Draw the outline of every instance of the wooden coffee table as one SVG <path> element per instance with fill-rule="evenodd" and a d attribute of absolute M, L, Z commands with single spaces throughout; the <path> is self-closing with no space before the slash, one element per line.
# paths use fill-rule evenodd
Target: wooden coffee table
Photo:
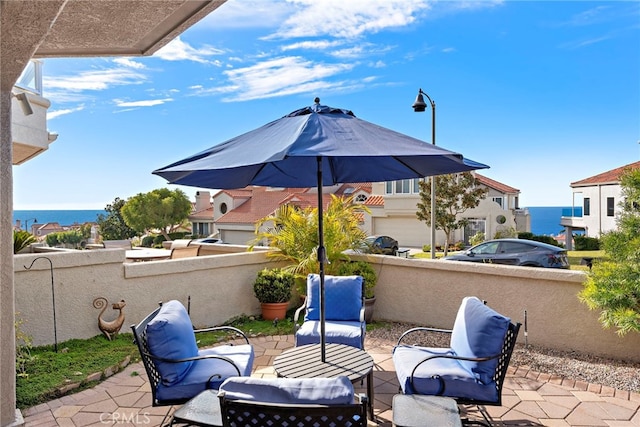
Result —
<path fill-rule="evenodd" d="M 351 346 L 340 344 L 325 344 L 325 362 L 321 361 L 321 344 L 311 344 L 292 348 L 281 353 L 274 361 L 274 368 L 278 376 L 289 378 L 334 378 L 340 376 L 347 376 L 352 383 L 367 377 L 367 386 L 368 406 L 370 419 L 374 421 L 373 406 L 374 395 L 373 386 L 373 358 L 365 351 Z"/>

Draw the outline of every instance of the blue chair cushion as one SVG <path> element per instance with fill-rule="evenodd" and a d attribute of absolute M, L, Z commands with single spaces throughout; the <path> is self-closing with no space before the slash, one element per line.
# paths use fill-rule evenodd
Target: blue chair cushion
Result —
<path fill-rule="evenodd" d="M 358 321 L 363 304 L 362 293 L 362 286 L 363 280 L 361 276 L 325 276 L 325 319 L 329 320 L 348 321 Z M 307 308 L 305 316 L 305 320 L 320 320 L 320 276 L 316 274 L 309 274 L 307 281 Z"/>
<path fill-rule="evenodd" d="M 318 404 L 329 405 L 352 404 L 354 400 L 354 389 L 352 384 L 346 376 L 340 376 L 335 378 L 309 378 L 303 379 L 281 378 L 260 378 L 242 377 L 228 378 L 220 387 L 220 393 L 224 392 L 225 398 L 231 400 L 242 400 L 281 404 Z"/>
<path fill-rule="evenodd" d="M 180 359 L 198 356 L 198 349 L 192 324 L 186 309 L 179 301 L 173 300 L 163 304 L 158 313 L 148 324 L 146 328 L 146 338 L 150 353 L 154 356 L 170 359 Z M 181 382 L 192 366 L 193 362 L 171 363 L 154 360 L 156 367 L 162 378 L 162 382 L 168 386 Z"/>
<path fill-rule="evenodd" d="M 450 346 L 457 356 L 468 357 L 486 357 L 500 354 L 509 325 L 510 319 L 498 313 L 487 306 L 476 297 L 465 297 L 458 311 L 451 335 Z M 498 358 L 485 362 L 459 361 L 466 369 L 478 375 L 479 380 L 485 384 L 491 382 L 497 366 Z"/>
<path fill-rule="evenodd" d="M 418 367 L 413 375 L 413 384 L 411 384 L 411 377 L 413 369 L 424 359 L 432 355 L 452 354 L 453 350 L 446 348 L 432 348 L 400 345 L 394 348 L 393 361 L 402 392 L 408 394 L 439 395 L 488 401 L 498 401 L 497 385 L 492 381 L 485 383 L 479 381 L 476 374 L 465 368 L 457 359 L 435 358 L 423 363 Z"/>
<path fill-rule="evenodd" d="M 331 343 L 349 345 L 358 348 L 363 348 L 363 329 L 364 325 L 358 321 L 325 321 L 325 343 Z M 297 332 L 295 338 L 297 346 L 320 343 L 320 321 L 305 321 Z"/>
<path fill-rule="evenodd" d="M 180 382 L 171 385 L 159 384 L 157 391 L 157 400 L 181 400 L 188 399 L 207 389 L 218 389 L 227 378 L 237 376 L 238 372 L 229 362 L 214 358 L 194 360 L 191 368 Z M 200 350 L 197 356 L 216 355 L 226 357 L 232 360 L 240 371 L 240 375 L 249 376 L 252 370 L 254 357 L 253 347 L 247 344 L 242 345 L 222 345 Z"/>

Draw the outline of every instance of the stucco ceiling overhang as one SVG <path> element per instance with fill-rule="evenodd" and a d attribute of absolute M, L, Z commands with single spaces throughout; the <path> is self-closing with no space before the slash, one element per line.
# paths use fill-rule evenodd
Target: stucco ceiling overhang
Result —
<path fill-rule="evenodd" d="M 0 0 L 0 71 L 2 90 L 10 90 L 29 59 L 33 57 L 125 56 L 135 56 L 150 55 L 224 3 L 226 0 L 17 0 Z"/>

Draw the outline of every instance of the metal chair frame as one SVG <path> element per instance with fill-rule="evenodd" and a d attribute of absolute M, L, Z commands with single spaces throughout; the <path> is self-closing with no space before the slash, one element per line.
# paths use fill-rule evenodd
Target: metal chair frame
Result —
<path fill-rule="evenodd" d="M 356 397 L 358 402 L 346 405 L 285 404 L 280 404 L 240 400 L 232 400 L 226 399 L 223 392 L 219 394 L 223 427 L 265 426 L 270 425 L 274 426 L 285 425 L 300 427 L 312 426 L 316 427 L 333 426 L 356 427 L 367 427 L 367 396 L 359 393 Z"/>
<path fill-rule="evenodd" d="M 182 359 L 168 359 L 155 356 L 150 352 L 147 342 L 146 329 L 148 323 L 156 317 L 161 308 L 162 302 L 159 307 L 151 313 L 138 324 L 131 325 L 135 343 L 137 346 L 151 386 L 152 398 L 152 406 L 162 406 L 180 404 L 184 403 L 191 399 L 194 395 L 183 399 L 159 400 L 156 395 L 156 391 L 158 386 L 162 380 L 162 378 L 154 362 L 159 361 L 171 363 L 182 363 L 190 361 L 213 358 L 223 360 L 232 365 L 240 377 L 241 373 L 237 365 L 230 359 L 224 356 L 212 355 L 201 356 Z M 194 329 L 194 333 L 210 332 L 217 331 L 232 331 L 239 335 L 249 344 L 247 336 L 239 329 L 228 326 Z M 214 373 L 208 380 L 219 377 Z"/>

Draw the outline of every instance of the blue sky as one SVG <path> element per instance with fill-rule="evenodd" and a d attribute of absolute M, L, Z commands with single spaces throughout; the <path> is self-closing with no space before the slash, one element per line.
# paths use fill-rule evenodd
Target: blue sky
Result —
<path fill-rule="evenodd" d="M 101 209 L 118 197 L 123 199 L 161 187 L 182 188 L 192 200 L 197 188 L 172 186 L 150 172 L 281 117 L 320 98 L 322 104 L 352 110 L 359 118 L 431 142 L 431 112 L 415 113 L 411 107 L 420 87 L 436 102 L 436 144 L 491 166 L 482 174 L 521 190 L 520 207 L 572 205 L 571 182 L 640 160 L 640 3 L 627 1 L 487 1 L 349 0 L 230 0 L 151 57 L 45 59 L 43 67 L 45 95 L 52 102 L 48 116 L 48 129 L 60 135 L 44 154 L 14 168 L 14 209 Z"/>

